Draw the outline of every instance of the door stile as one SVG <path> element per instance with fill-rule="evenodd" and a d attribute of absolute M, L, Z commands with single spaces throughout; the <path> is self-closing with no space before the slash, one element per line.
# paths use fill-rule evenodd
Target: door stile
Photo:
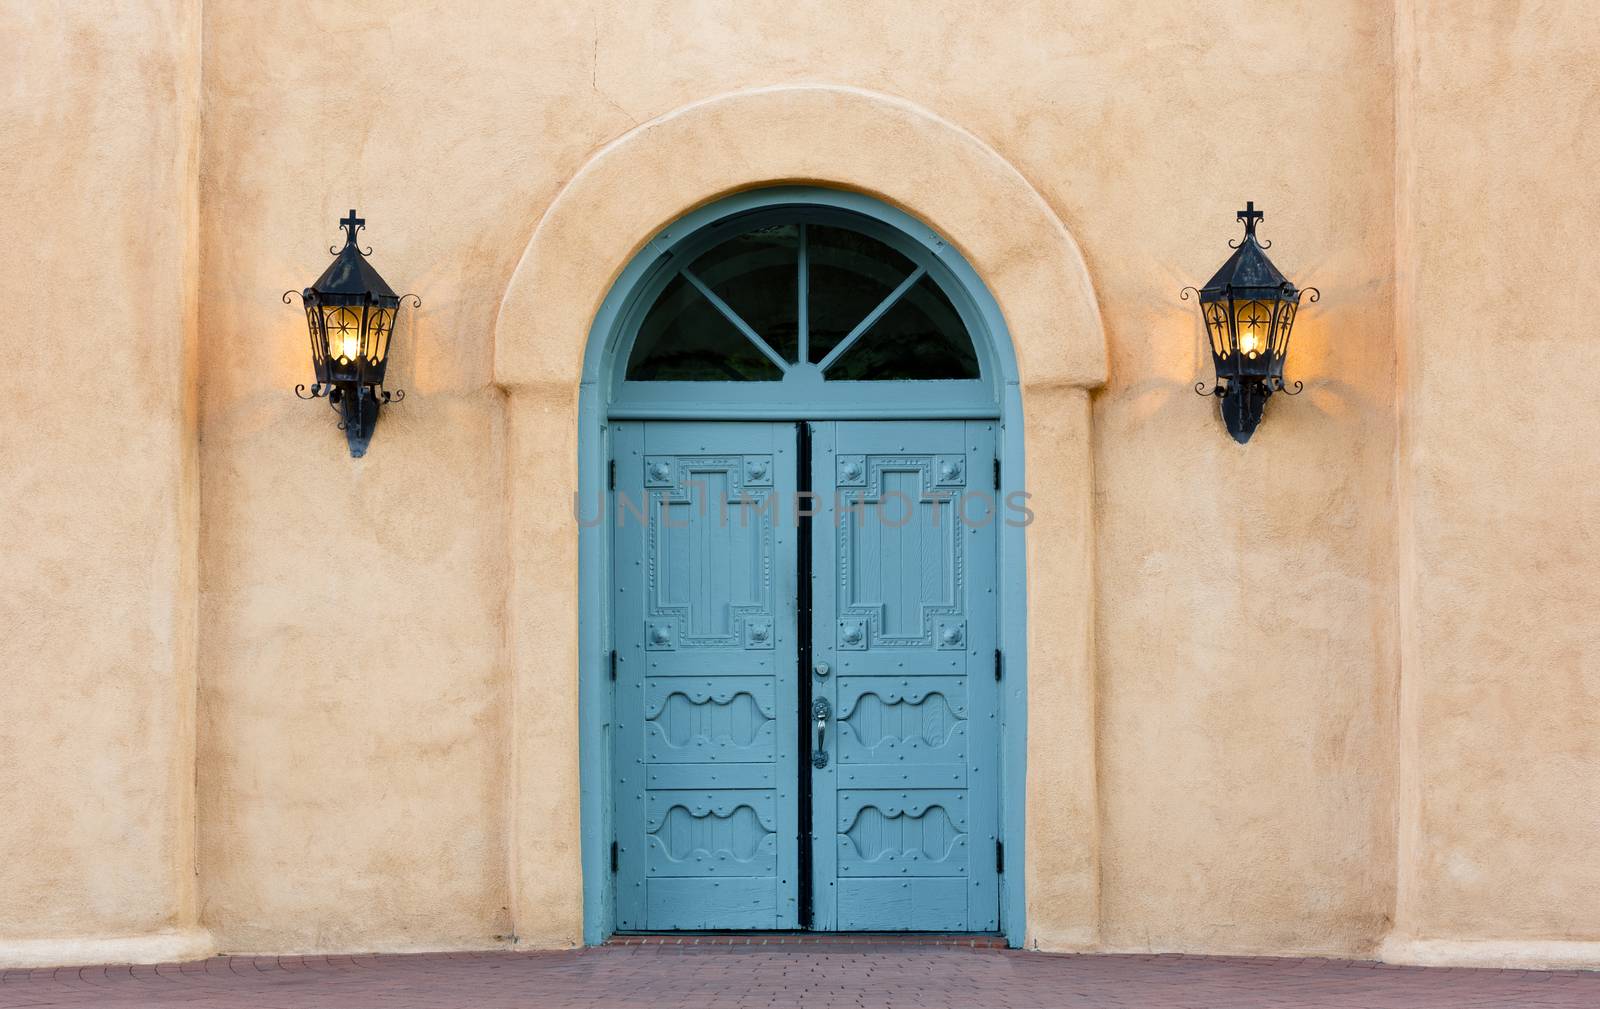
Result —
<path fill-rule="evenodd" d="M 1001 816 L 1000 809 L 1001 775 L 1000 682 L 993 673 L 999 642 L 998 578 L 999 574 L 998 538 L 1006 513 L 995 486 L 993 493 L 974 495 L 965 515 L 960 516 L 967 540 L 967 554 L 973 582 L 968 597 L 968 645 L 966 652 L 968 705 L 971 716 L 968 803 L 972 819 L 968 886 L 967 929 L 993 931 L 999 929 Z M 973 420 L 964 421 L 966 468 L 978 490 L 988 490 L 981 477 L 997 474 L 997 424 L 993 421 Z"/>
<path fill-rule="evenodd" d="M 837 599 L 832 552 L 837 516 L 832 474 L 835 462 L 835 423 L 810 423 L 810 472 L 807 477 L 815 515 L 810 521 L 810 553 L 809 576 L 812 606 L 811 665 L 800 670 L 803 678 L 809 681 L 813 705 L 822 700 L 836 711 L 833 669 L 837 666 L 836 621 L 832 619 Z M 829 758 L 825 766 L 817 767 L 815 754 L 810 754 L 801 772 L 810 774 L 812 791 L 811 860 L 812 928 L 821 932 L 838 930 L 836 877 L 838 869 L 835 820 L 838 764 L 832 758 L 837 749 L 838 734 L 831 718 L 828 727 L 834 734 L 823 746 Z M 814 748 L 816 722 L 808 706 L 805 735 Z M 820 669 L 828 669 L 829 675 L 817 676 Z"/>
<path fill-rule="evenodd" d="M 813 530 L 809 504 L 812 487 L 811 460 L 812 444 L 810 423 L 802 421 L 795 424 L 797 453 L 796 458 L 797 486 L 793 509 L 796 543 L 796 617 L 797 693 L 796 724 L 800 727 L 798 755 L 798 869 L 795 887 L 797 893 L 799 928 L 814 930 L 814 899 L 810 882 L 813 877 L 813 800 L 811 767 L 812 735 L 806 730 L 813 700 L 812 676 L 813 658 L 812 628 L 813 592 L 811 551 Z M 804 240 L 802 227 L 802 260 L 804 255 Z"/>
<path fill-rule="evenodd" d="M 642 589 L 639 576 L 643 563 L 643 535 L 625 527 L 622 497 L 632 494 L 636 502 L 642 482 L 625 478 L 619 486 L 614 477 L 619 466 L 644 458 L 643 423 L 618 423 L 612 429 L 613 458 L 610 463 L 613 495 L 607 495 L 613 511 L 604 517 L 612 538 L 613 577 L 612 642 L 616 679 L 612 685 L 614 718 L 612 767 L 615 775 L 611 858 L 618 928 L 625 931 L 648 928 L 646 912 L 645 812 L 643 739 L 635 738 L 644 707 L 644 615 L 635 601 Z"/>

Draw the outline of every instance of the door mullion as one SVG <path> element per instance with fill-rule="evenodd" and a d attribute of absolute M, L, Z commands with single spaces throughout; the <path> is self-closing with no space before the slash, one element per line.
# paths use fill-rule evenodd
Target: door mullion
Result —
<path fill-rule="evenodd" d="M 834 483 L 836 422 L 817 422 L 810 426 L 810 462 L 806 478 L 813 495 L 808 575 L 811 586 L 811 651 L 809 664 L 801 667 L 801 678 L 808 681 L 814 699 L 827 699 L 837 714 L 838 704 L 835 687 L 838 662 L 835 645 L 836 582 L 832 558 L 836 532 Z M 802 762 L 802 773 L 809 773 L 812 792 L 811 865 L 812 929 L 831 932 L 838 928 L 836 876 L 838 863 L 837 818 L 838 732 L 837 721 L 831 721 L 826 746 L 830 759 L 825 767 L 815 768 L 808 752 Z M 809 704 L 803 714 L 808 750 L 814 743 L 814 728 Z M 831 675 L 817 677 L 816 670 L 825 662 Z"/>
<path fill-rule="evenodd" d="M 812 861 L 813 835 L 811 744 L 808 719 L 812 700 L 812 680 L 810 672 L 813 660 L 812 635 L 812 520 L 804 508 L 796 508 L 797 681 L 796 718 L 800 727 L 797 794 L 799 819 L 797 888 L 799 897 L 799 923 L 801 929 L 813 929 Z M 811 427 L 806 421 L 796 423 L 797 457 L 797 487 L 796 502 L 807 501 L 812 488 L 811 459 Z"/>

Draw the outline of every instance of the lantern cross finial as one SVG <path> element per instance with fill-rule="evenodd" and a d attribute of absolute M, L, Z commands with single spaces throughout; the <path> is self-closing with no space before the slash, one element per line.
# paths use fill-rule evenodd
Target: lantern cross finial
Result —
<path fill-rule="evenodd" d="M 364 219 L 357 217 L 355 208 L 351 208 L 347 217 L 340 219 L 339 224 L 347 231 L 347 245 L 357 245 L 357 232 L 366 225 Z"/>
<path fill-rule="evenodd" d="M 1246 237 L 1254 237 L 1257 223 L 1265 218 L 1264 212 L 1255 210 L 1253 201 L 1248 201 L 1245 209 L 1237 212 L 1236 218 L 1246 224 Z"/>

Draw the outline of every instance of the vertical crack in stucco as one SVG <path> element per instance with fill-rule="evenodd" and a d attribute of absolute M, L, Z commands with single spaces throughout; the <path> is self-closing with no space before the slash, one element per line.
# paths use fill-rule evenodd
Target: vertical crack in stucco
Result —
<path fill-rule="evenodd" d="M 190 343 L 188 385 L 192 401 L 191 446 L 193 473 L 193 555 L 194 673 L 192 685 L 192 720 L 190 726 L 190 831 L 193 901 L 191 920 L 196 927 L 205 929 L 206 880 L 203 867 L 204 827 L 201 764 L 204 749 L 201 734 L 205 723 L 203 668 L 204 655 L 202 602 L 205 574 L 203 561 L 205 529 L 202 382 L 208 358 L 200 338 L 202 282 L 208 261 L 204 176 L 206 115 L 205 72 L 207 10 L 203 0 L 194 0 L 191 10 L 194 21 L 192 102 L 193 132 L 192 202 L 194 261 L 191 274 L 194 293 L 191 318 L 185 322 Z"/>
<path fill-rule="evenodd" d="M 1083 643 L 1088 686 L 1086 702 L 1090 727 L 1091 755 L 1091 806 L 1095 821 L 1089 825 L 1090 857 L 1092 864 L 1090 911 L 1093 932 L 1089 939 L 1092 948 L 1100 948 L 1104 941 L 1104 917 L 1105 861 L 1102 849 L 1102 834 L 1107 815 L 1104 784 L 1106 747 L 1102 735 L 1104 723 L 1102 716 L 1103 697 L 1098 642 L 1100 601 L 1098 589 L 1100 581 L 1098 510 L 1096 503 L 1098 476 L 1096 461 L 1094 403 L 1097 388 L 1086 388 L 1082 392 L 1083 429 L 1087 435 L 1081 458 L 1087 472 L 1084 485 L 1088 489 L 1081 503 L 1080 527 L 1085 530 L 1085 582 L 1090 588 L 1086 602 L 1086 630 Z M 1099 292 L 1096 288 L 1097 313 Z"/>
<path fill-rule="evenodd" d="M 598 85 L 598 74 L 600 39 L 599 13 L 597 8 L 591 20 L 592 32 L 591 63 L 591 88 L 594 93 L 622 115 L 635 127 L 641 125 L 641 121 L 626 110 Z"/>
<path fill-rule="evenodd" d="M 498 407 L 498 447 L 501 454 L 500 529 L 502 568 L 500 574 L 499 655 L 497 660 L 504 718 L 501 725 L 505 775 L 501 790 L 506 805 L 502 813 L 506 897 L 505 916 L 507 932 L 501 939 L 515 945 L 523 927 L 518 915 L 522 892 L 518 861 L 520 834 L 518 819 L 520 791 L 519 685 L 519 673 L 511 624 L 516 586 L 514 527 L 515 520 L 513 486 L 516 455 L 507 390 L 502 386 L 491 384 Z"/>

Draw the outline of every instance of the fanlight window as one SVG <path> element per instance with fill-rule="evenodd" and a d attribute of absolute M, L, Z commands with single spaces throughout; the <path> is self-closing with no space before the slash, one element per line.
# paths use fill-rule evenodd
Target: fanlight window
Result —
<path fill-rule="evenodd" d="M 774 224 L 744 232 L 701 253 L 668 280 L 639 325 L 624 377 L 628 381 L 778 381 L 797 367 L 815 367 L 827 381 L 972 380 L 981 376 L 973 341 L 957 309 L 926 268 L 876 238 L 850 228 L 806 222 Z"/>

